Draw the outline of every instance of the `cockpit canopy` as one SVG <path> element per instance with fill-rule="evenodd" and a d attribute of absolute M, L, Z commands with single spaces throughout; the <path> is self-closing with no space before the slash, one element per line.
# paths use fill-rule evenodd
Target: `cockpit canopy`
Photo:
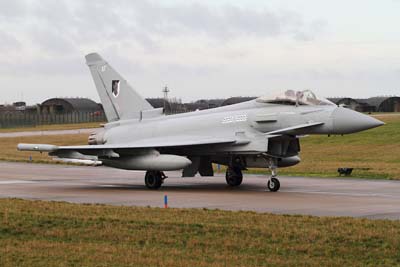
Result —
<path fill-rule="evenodd" d="M 336 105 L 325 98 L 319 97 L 314 93 L 310 90 L 297 91 L 291 90 L 287 90 L 282 93 L 274 94 L 267 96 L 263 96 L 256 99 L 257 102 L 266 103 L 286 105 L 306 105 L 313 106 L 332 105 Z"/>

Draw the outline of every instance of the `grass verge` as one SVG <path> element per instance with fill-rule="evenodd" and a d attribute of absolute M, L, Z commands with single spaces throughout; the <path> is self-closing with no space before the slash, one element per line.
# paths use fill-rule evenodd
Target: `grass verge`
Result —
<path fill-rule="evenodd" d="M 0 129 L 0 133 L 15 132 L 39 131 L 56 130 L 72 130 L 77 129 L 94 128 L 98 128 L 103 123 L 95 122 L 93 123 L 87 123 L 67 124 L 62 124 L 42 125 L 34 127 L 28 127 L 8 128 L 2 128 Z"/>
<path fill-rule="evenodd" d="M 29 201 L 13 199 L 1 199 L 0 204 L 0 266 L 7 266 L 398 266 L 400 262 L 400 222 L 346 218 L 322 218 L 307 216 L 297 216 L 262 214 L 251 212 L 234 212 L 214 210 L 143 208 L 97 205 L 81 205 L 56 202 Z"/>
<path fill-rule="evenodd" d="M 14 137 L 0 138 L 0 145 L 1 149 L 0 160 L 7 161 L 13 161 L 26 162 L 32 160 L 32 162 L 39 163 L 55 163 L 55 161 L 45 153 L 31 152 L 25 152 L 17 151 L 17 143 L 40 143 L 44 144 L 67 145 L 72 145 L 87 144 L 88 134 L 73 134 L 71 135 L 61 135 L 39 136 Z"/>

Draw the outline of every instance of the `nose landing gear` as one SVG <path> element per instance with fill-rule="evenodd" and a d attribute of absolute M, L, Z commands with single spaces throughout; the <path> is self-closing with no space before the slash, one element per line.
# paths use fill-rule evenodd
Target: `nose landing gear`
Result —
<path fill-rule="evenodd" d="M 268 181 L 267 185 L 268 189 L 272 192 L 275 192 L 279 190 L 280 188 L 280 183 L 278 179 L 273 177 Z"/>
<path fill-rule="evenodd" d="M 277 192 L 280 188 L 280 183 L 278 179 L 277 178 L 277 159 L 275 158 L 270 158 L 269 161 L 269 168 L 271 171 L 271 177 L 268 181 L 267 185 L 268 189 L 272 192 Z"/>

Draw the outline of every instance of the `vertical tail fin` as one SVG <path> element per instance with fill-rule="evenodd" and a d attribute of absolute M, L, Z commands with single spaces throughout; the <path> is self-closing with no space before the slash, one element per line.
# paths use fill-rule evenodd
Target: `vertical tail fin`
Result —
<path fill-rule="evenodd" d="M 86 62 L 89 67 L 96 87 L 99 95 L 107 118 L 109 122 L 124 119 L 132 119 L 139 118 L 141 111 L 152 109 L 154 108 L 132 88 L 123 77 L 119 74 L 97 53 L 92 53 L 87 55 L 86 56 Z"/>

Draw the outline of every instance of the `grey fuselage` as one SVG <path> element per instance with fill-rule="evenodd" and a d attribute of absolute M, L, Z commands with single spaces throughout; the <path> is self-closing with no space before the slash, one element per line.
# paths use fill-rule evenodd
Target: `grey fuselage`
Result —
<path fill-rule="evenodd" d="M 246 156 L 247 167 L 266 167 L 265 157 L 275 157 L 281 160 L 288 159 L 287 164 L 281 162 L 280 167 L 290 166 L 298 163 L 300 159 L 296 158 L 300 150 L 298 135 L 325 134 L 344 134 L 356 132 L 381 125 L 379 121 L 354 111 L 332 105 L 313 106 L 301 105 L 286 105 L 266 103 L 261 103 L 256 100 L 223 107 L 206 110 L 167 116 L 159 116 L 134 120 L 119 121 L 106 124 L 100 142 L 107 144 L 129 143 L 152 138 L 161 138 L 165 140 L 172 138 L 199 137 L 230 138 L 236 141 L 228 144 L 219 144 L 203 146 L 193 146 L 189 149 L 182 147 L 163 147 L 155 148 L 161 153 L 181 155 L 190 157 L 197 156 L 210 156 L 213 162 L 228 164 L 229 158 L 233 155 Z M 297 125 L 305 125 L 319 121 L 320 125 L 290 130 L 290 127 Z M 288 129 L 284 134 L 268 134 L 281 129 Z M 258 159 L 260 155 L 263 155 L 262 159 Z M 252 156 L 255 160 L 248 160 Z"/>

